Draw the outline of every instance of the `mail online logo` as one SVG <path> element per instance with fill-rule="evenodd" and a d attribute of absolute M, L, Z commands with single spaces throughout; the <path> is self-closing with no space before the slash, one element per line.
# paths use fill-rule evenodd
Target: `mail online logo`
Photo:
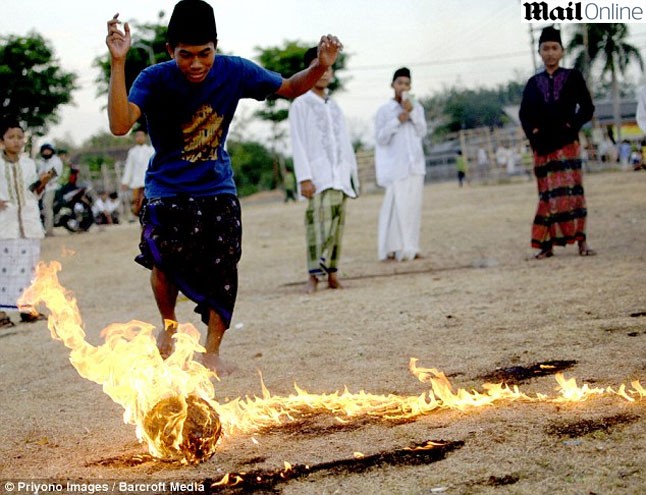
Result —
<path fill-rule="evenodd" d="M 521 2 L 521 22 L 526 23 L 543 23 L 547 22 L 570 23 L 646 23 L 646 3 L 642 0 L 619 0 L 611 1 L 603 0 L 572 2 L 553 0 L 552 1 L 530 2 Z"/>

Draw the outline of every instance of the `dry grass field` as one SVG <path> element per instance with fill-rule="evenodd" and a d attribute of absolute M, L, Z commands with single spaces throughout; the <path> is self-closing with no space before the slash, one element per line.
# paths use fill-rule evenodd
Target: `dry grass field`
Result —
<path fill-rule="evenodd" d="M 272 395 L 293 394 L 295 384 L 316 395 L 347 389 L 377 394 L 420 395 L 430 389 L 408 372 L 409 358 L 419 358 L 418 366 L 443 370 L 455 388 L 482 391 L 482 383 L 506 379 L 529 395 L 558 396 L 552 368 L 539 368 L 540 363 L 561 362 L 566 377 L 601 388 L 639 380 L 646 386 L 646 172 L 595 173 L 585 176 L 589 242 L 599 256 L 579 257 L 575 247 L 557 248 L 555 258 L 534 261 L 528 239 L 537 198 L 534 181 L 458 188 L 456 183 L 429 184 L 425 191 L 422 239 L 423 259 L 402 263 L 376 261 L 377 218 L 382 195 L 365 195 L 349 204 L 340 275 L 345 288 L 305 295 L 303 203 L 285 204 L 273 195 L 243 200 L 244 237 L 237 310 L 222 347 L 223 357 L 236 365 L 236 372 L 215 383 L 217 401 L 261 394 L 259 371 Z M 248 484 L 244 493 L 319 494 L 637 494 L 646 491 L 646 398 L 634 403 L 610 394 L 577 403 L 509 401 L 467 410 L 439 409 L 411 421 L 357 418 L 342 422 L 319 414 L 254 435 L 226 438 L 212 459 L 193 467 L 141 458 L 147 449 L 136 440 L 134 426 L 123 424 L 122 411 L 96 384 L 80 377 L 69 361 L 67 348 L 51 338 L 45 321 L 0 330 L 0 480 L 73 480 L 142 483 L 195 481 L 209 493 L 242 493 L 236 489 L 217 490 L 209 485 L 227 473 L 282 470 L 285 460 L 294 466 L 309 465 L 311 472 L 267 486 Z M 61 260 L 60 282 L 77 296 L 89 342 L 101 344 L 100 332 L 107 324 L 135 319 L 159 324 L 146 270 L 133 263 L 140 229 L 133 223 L 75 235 L 62 232 L 43 241 L 43 260 Z M 397 455 L 403 449 L 429 440 L 446 442 L 449 448 L 435 459 Z M 179 318 L 204 330 L 189 301 L 179 302 Z M 152 488 L 134 487 L 113 493 L 153 493 Z M 371 463 L 354 459 L 360 451 Z"/>

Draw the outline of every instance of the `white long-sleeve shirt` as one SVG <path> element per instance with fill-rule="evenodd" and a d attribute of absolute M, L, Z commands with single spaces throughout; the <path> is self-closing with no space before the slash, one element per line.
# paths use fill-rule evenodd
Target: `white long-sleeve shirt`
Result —
<path fill-rule="evenodd" d="M 423 108 L 419 103 L 415 102 L 408 121 L 401 123 L 398 117 L 403 110 L 400 104 L 392 98 L 378 110 L 375 123 L 376 141 L 375 163 L 377 184 L 386 187 L 396 181 L 414 175 L 426 175 L 426 166 L 422 143 L 423 138 L 428 130 Z"/>
<path fill-rule="evenodd" d="M 154 148 L 150 145 L 144 144 L 142 145 L 136 145 L 129 150 L 125 164 L 124 171 L 121 183 L 131 189 L 143 188 L 145 184 L 145 178 L 146 172 L 150 159 L 154 153 Z"/>
<path fill-rule="evenodd" d="M 0 200 L 7 202 L 4 209 L 0 210 L 0 239 L 43 239 L 44 231 L 40 217 L 40 213 L 37 196 L 28 187 L 39 179 L 34 161 L 26 156 L 21 156 L 18 163 L 7 162 L 0 151 Z"/>
<path fill-rule="evenodd" d="M 357 162 L 341 109 L 333 100 L 322 98 L 311 90 L 294 100 L 289 111 L 289 118 L 293 151 L 294 169 L 300 191 L 300 181 L 311 180 L 316 188 L 316 194 L 330 188 L 343 191 L 349 197 L 355 198 L 359 189 Z"/>

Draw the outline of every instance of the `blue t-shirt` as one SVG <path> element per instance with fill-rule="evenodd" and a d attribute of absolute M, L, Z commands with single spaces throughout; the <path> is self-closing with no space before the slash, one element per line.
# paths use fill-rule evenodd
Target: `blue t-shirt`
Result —
<path fill-rule="evenodd" d="M 139 107 L 147 119 L 149 135 L 155 151 L 146 174 L 145 194 L 147 198 L 175 196 L 179 194 L 202 196 L 226 193 L 237 194 L 230 159 L 224 146 L 230 124 L 240 99 L 247 98 L 262 100 L 277 91 L 283 81 L 281 75 L 265 69 L 244 58 L 217 55 L 207 78 L 201 83 L 190 83 L 178 68 L 174 60 L 154 65 L 143 70 L 132 85 L 128 99 Z"/>

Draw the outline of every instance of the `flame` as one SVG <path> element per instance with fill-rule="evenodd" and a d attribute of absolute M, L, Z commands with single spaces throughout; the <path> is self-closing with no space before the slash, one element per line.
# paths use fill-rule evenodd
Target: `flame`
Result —
<path fill-rule="evenodd" d="M 164 361 L 159 354 L 153 334 L 153 326 L 139 321 L 110 325 L 100 332 L 106 343 L 95 347 L 88 343 L 76 301 L 59 283 L 57 273 L 62 268 L 57 261 L 49 265 L 39 264 L 36 279 L 21 298 L 35 304 L 44 303 L 50 312 L 48 325 L 53 338 L 62 341 L 70 350 L 70 360 L 81 376 L 102 385 L 104 392 L 124 408 L 124 422 L 135 425 L 138 438 L 147 443 L 150 453 L 155 457 L 193 463 L 208 459 L 215 450 L 221 430 L 225 438 L 241 434 L 252 434 L 315 413 L 331 414 L 343 423 L 355 417 L 374 417 L 386 419 L 413 419 L 440 409 L 470 410 L 513 401 L 532 402 L 579 402 L 606 395 L 618 396 L 629 402 L 645 399 L 646 393 L 639 381 L 633 381 L 630 389 L 622 384 L 616 391 L 612 388 L 592 388 L 585 384 L 579 387 L 574 378 L 566 379 L 562 373 L 554 375 L 558 384 L 556 397 L 539 394 L 530 396 L 504 383 L 481 385 L 484 392 L 462 389 L 454 390 L 446 375 L 437 369 L 417 367 L 417 358 L 410 358 L 409 371 L 422 383 L 430 385 L 430 389 L 418 395 L 377 395 L 362 391 L 351 393 L 347 388 L 333 393 L 312 394 L 294 384 L 295 393 L 287 396 L 273 396 L 260 378 L 261 396 L 239 398 L 223 403 L 216 401 L 212 379 L 215 375 L 193 359 L 195 353 L 205 351 L 199 344 L 199 331 L 190 325 L 180 325 L 177 333 L 174 353 Z M 234 485 L 242 479 L 227 475 L 215 485 Z M 285 470 L 292 469 L 286 462 Z"/>
<path fill-rule="evenodd" d="M 175 352 L 166 360 L 162 359 L 157 348 L 152 325 L 137 321 L 110 325 L 100 332 L 106 343 L 95 347 L 87 342 L 76 300 L 59 283 L 57 273 L 61 268 L 60 263 L 54 262 L 49 265 L 38 264 L 35 281 L 21 296 L 21 300 L 31 301 L 34 306 L 42 301 L 49 309 L 48 325 L 52 338 L 62 341 L 70 350 L 70 361 L 81 376 L 102 385 L 104 392 L 114 401 L 124 408 L 123 418 L 126 423 L 135 425 L 137 437 L 147 443 L 150 452 L 154 457 L 178 459 L 188 463 L 194 460 L 185 457 L 180 446 L 186 440 L 183 429 L 189 414 L 189 404 L 196 404 L 198 408 L 204 408 L 204 402 L 216 410 L 217 404 L 213 403 L 214 389 L 211 380 L 213 373 L 192 359 L 194 353 L 204 351 L 199 344 L 199 332 L 192 325 L 181 325 L 176 335 Z M 152 414 L 156 405 L 176 398 L 176 407 L 167 408 L 166 413 L 169 417 L 165 428 L 149 430 L 146 426 L 147 415 Z M 203 401 L 188 400 L 189 397 L 199 398 Z"/>

